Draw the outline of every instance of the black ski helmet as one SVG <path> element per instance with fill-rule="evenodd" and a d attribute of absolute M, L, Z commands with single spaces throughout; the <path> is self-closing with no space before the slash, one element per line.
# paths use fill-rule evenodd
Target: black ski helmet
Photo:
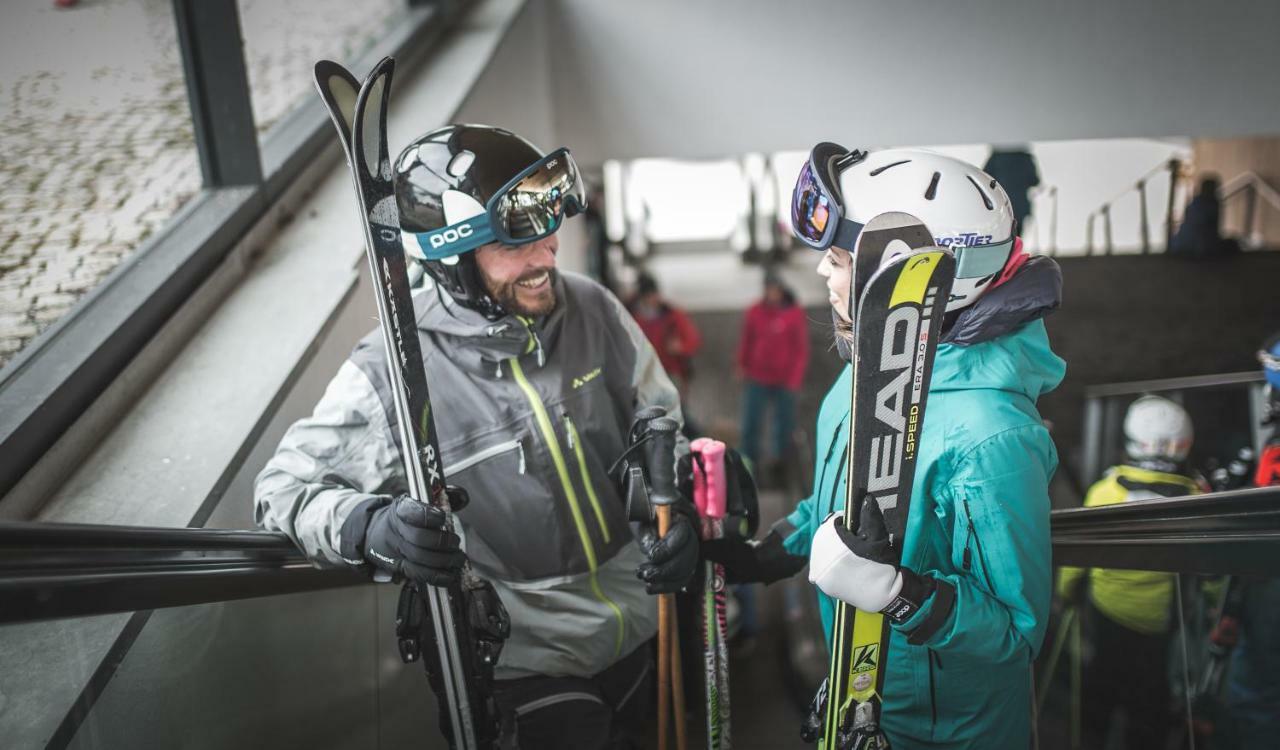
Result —
<path fill-rule="evenodd" d="M 446 215 L 446 191 L 456 191 L 483 205 L 521 171 L 543 158 L 544 154 L 527 140 L 505 129 L 482 125 L 455 124 L 430 131 L 409 144 L 396 159 L 394 170 L 395 190 L 402 232 L 417 233 L 440 229 L 460 220 Z M 508 313 L 485 289 L 473 252 L 465 252 L 445 260 L 421 260 L 431 277 L 461 305 L 476 310 L 492 321 Z"/>

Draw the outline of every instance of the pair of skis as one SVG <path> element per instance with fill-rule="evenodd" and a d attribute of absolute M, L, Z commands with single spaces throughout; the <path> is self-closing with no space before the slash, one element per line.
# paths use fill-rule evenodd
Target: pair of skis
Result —
<path fill-rule="evenodd" d="M 339 134 L 356 189 L 379 318 L 383 335 L 410 494 L 417 500 L 445 510 L 452 528 L 452 511 L 444 477 L 402 244 L 386 132 L 386 118 L 394 61 L 385 57 L 360 84 L 348 70 L 326 59 L 316 63 L 314 73 L 317 88 Z M 425 665 L 439 704 L 443 732 L 454 750 L 475 750 L 492 746 L 497 739 L 497 715 L 487 686 L 510 623 L 490 585 L 476 577 L 468 565 L 460 583 L 444 588 L 424 585 L 417 593 L 425 599 L 436 648 L 428 650 Z M 411 649 L 401 648 L 407 662 L 417 659 L 416 638 Z"/>
<path fill-rule="evenodd" d="M 853 531 L 857 529 L 863 502 L 877 502 L 884 515 L 896 561 L 900 560 L 933 361 L 955 271 L 955 261 L 949 250 L 936 246 L 927 227 L 915 217 L 901 213 L 885 213 L 874 218 L 862 229 L 852 255 L 853 270 L 849 306 L 854 325 L 852 394 L 846 472 L 847 482 L 843 523 Z M 863 612 L 837 600 L 831 640 L 830 673 L 813 704 L 813 713 L 802 731 L 807 741 L 819 740 L 821 750 L 886 750 L 890 745 L 881 727 L 881 709 L 890 631 L 888 618 L 880 612 Z"/>
<path fill-rule="evenodd" d="M 703 585 L 701 593 L 700 627 L 703 641 L 707 744 L 708 750 L 728 750 L 731 746 L 725 571 L 722 564 L 706 561 L 704 565 Z M 724 537 L 724 520 L 727 514 L 728 492 L 725 463 L 725 443 L 707 438 L 692 440 L 694 503 L 701 521 L 701 536 L 705 541 Z"/>

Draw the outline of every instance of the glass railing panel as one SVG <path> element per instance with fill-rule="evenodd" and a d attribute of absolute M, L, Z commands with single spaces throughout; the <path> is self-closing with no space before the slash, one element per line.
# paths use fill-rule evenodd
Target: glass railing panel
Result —
<path fill-rule="evenodd" d="M 59 319 L 165 225 L 201 188 L 201 178 L 171 3 L 84 3 L 65 9 L 52 2 L 4 3 L 0 10 L 0 153 L 0 367 Z"/>

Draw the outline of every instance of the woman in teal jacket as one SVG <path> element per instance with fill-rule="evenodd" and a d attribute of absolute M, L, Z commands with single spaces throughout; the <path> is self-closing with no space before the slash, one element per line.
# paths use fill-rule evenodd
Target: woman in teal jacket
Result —
<path fill-rule="evenodd" d="M 892 627 L 881 725 L 895 748 L 1028 748 L 1031 736 L 1031 665 L 1043 639 L 1052 594 L 1048 486 L 1057 463 L 1055 449 L 1034 402 L 1058 385 L 1065 372 L 1064 362 L 1051 351 L 1041 318 L 1059 304 L 1062 277 L 1050 258 L 1027 258 L 1014 238 L 1007 197 L 991 178 L 970 165 L 933 154 L 912 151 L 844 152 L 820 162 L 819 146 L 797 185 L 792 215 L 800 238 L 816 246 L 825 232 L 804 213 L 823 186 L 805 184 L 807 174 L 822 168 L 843 187 L 843 202 L 830 198 L 823 222 L 832 226 L 819 272 L 827 277 L 835 311 L 844 310 L 850 253 L 842 247 L 840 232 L 853 234 L 873 216 L 888 211 L 908 211 L 923 219 L 939 242 L 975 234 L 978 240 L 958 249 L 958 277 L 934 367 L 915 473 L 912 500 L 899 569 L 859 557 L 824 520 L 843 508 L 852 369 L 847 366 L 825 397 L 818 420 L 813 492 L 762 541 L 734 549 L 725 545 L 709 554 L 725 561 L 733 577 L 772 581 L 796 571 L 806 558 L 821 590 L 818 603 L 829 636 L 834 607 L 830 592 L 865 609 L 869 600 L 879 608 L 905 596 L 912 612 Z M 837 345 L 850 322 L 836 315 Z"/>

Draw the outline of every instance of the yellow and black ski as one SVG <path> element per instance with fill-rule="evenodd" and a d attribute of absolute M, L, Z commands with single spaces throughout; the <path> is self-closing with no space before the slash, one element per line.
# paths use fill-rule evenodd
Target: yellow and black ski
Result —
<path fill-rule="evenodd" d="M 852 387 L 844 523 L 855 532 L 863 501 L 875 500 L 883 513 L 896 559 L 900 559 L 910 504 L 913 477 L 934 356 L 955 271 L 955 261 L 950 251 L 936 246 L 924 223 L 907 214 L 890 213 L 877 216 L 863 228 L 854 251 L 851 307 L 855 306 Z M 831 666 L 828 679 L 815 702 L 810 726 L 812 740 L 820 727 L 821 750 L 884 750 L 890 745 L 879 723 L 890 629 L 886 615 L 861 611 L 837 601 L 831 640 Z"/>

